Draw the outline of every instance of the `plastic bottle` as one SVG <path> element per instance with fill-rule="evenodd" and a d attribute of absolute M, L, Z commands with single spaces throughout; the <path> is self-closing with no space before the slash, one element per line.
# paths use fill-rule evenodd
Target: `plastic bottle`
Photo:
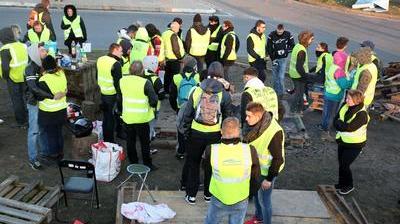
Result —
<path fill-rule="evenodd" d="M 81 47 L 79 43 L 77 43 L 76 48 L 76 58 L 78 63 L 81 62 Z"/>
<path fill-rule="evenodd" d="M 72 41 L 71 46 L 71 55 L 72 59 L 75 59 L 76 57 L 76 46 L 74 41 Z"/>

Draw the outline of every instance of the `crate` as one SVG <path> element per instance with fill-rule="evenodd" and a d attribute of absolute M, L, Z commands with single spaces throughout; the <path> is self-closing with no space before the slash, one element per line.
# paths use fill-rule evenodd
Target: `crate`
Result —
<path fill-rule="evenodd" d="M 29 223 L 33 224 L 50 223 L 52 219 L 52 212 L 51 208 L 56 204 L 61 197 L 61 187 L 59 186 L 52 187 L 44 186 L 41 181 L 35 181 L 31 183 L 23 183 L 19 182 L 19 178 L 16 176 L 11 176 L 0 184 L 0 223 L 22 224 Z"/>

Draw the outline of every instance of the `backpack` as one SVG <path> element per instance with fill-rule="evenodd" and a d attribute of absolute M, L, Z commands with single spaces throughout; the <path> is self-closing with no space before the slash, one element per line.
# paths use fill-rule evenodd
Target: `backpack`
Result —
<path fill-rule="evenodd" d="M 220 98 L 217 93 L 215 93 L 203 91 L 200 97 L 200 99 L 197 105 L 196 110 L 195 116 L 194 120 L 199 123 L 201 124 L 210 126 L 218 124 L 220 120 L 221 115 Z"/>
<path fill-rule="evenodd" d="M 188 101 L 190 93 L 193 87 L 197 85 L 197 83 L 194 77 L 195 77 L 195 73 L 194 72 L 188 77 L 182 73 L 182 80 L 179 85 L 178 90 L 178 95 L 177 97 L 178 105 L 182 105 L 184 103 Z"/>
<path fill-rule="evenodd" d="M 39 13 L 34 9 L 32 9 L 29 14 L 28 21 L 27 23 L 29 27 L 33 27 L 34 22 L 39 20 Z"/>

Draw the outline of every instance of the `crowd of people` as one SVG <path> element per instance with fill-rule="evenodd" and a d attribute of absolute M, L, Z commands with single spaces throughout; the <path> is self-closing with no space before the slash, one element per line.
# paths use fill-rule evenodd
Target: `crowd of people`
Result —
<path fill-rule="evenodd" d="M 152 162 L 150 143 L 156 137 L 155 128 L 162 101 L 168 98 L 171 107 L 177 114 L 177 134 L 176 159 L 185 159 L 181 174 L 180 189 L 186 192 L 185 200 L 188 204 L 195 205 L 200 183 L 200 167 L 204 168 L 204 200 L 210 204 L 205 223 L 217 223 L 225 216 L 229 216 L 230 223 L 243 223 L 249 198 L 255 197 L 256 214 L 248 223 L 271 223 L 272 210 L 271 195 L 274 184 L 285 163 L 285 135 L 280 123 L 285 112 L 281 101 L 289 97 L 291 113 L 301 116 L 305 110 L 304 96 L 313 85 L 324 86 L 324 104 L 320 128 L 323 132 L 322 139 L 335 140 L 328 131 L 336 130 L 336 141 L 338 145 L 339 179 L 335 186 L 341 194 L 347 194 L 354 190 L 350 166 L 365 145 L 367 139 L 368 109 L 373 100 L 376 83 L 382 63 L 373 51 L 375 45 L 370 41 L 364 41 L 359 49 L 349 55 L 346 51 L 348 41 L 347 37 L 338 37 L 335 50 L 331 53 L 326 42 L 318 43 L 316 50 L 317 65 L 309 70 L 308 49 L 314 40 L 314 33 L 305 30 L 299 34 L 297 44 L 291 33 L 281 23 L 266 37 L 266 23 L 262 20 L 257 20 L 246 40 L 249 67 L 241 74 L 244 85 L 241 96 L 240 113 L 235 114 L 232 104 L 232 94 L 235 90 L 231 83 L 237 74 L 233 69 L 240 43 L 232 21 L 226 20 L 221 23 L 217 16 L 210 16 L 208 26 L 203 25 L 201 15 L 195 14 L 193 23 L 183 39 L 181 18 L 174 18 L 162 34 L 154 24 L 141 25 L 133 24 L 119 31 L 115 43 L 110 44 L 107 54 L 97 59 L 97 79 L 101 94 L 103 141 L 116 143 L 116 137 L 126 140 L 127 155 L 130 163 L 139 163 L 136 147 L 136 137 L 138 136 L 141 148 L 142 162 L 153 171 L 159 168 Z M 42 160 L 63 159 L 63 145 L 62 128 L 66 118 L 66 107 L 67 82 L 63 69 L 58 66 L 55 58 L 46 52 L 46 42 L 55 41 L 56 37 L 49 12 L 49 1 L 42 1 L 35 9 L 27 24 L 28 32 L 21 41 L 19 27 L 14 25 L 0 30 L 0 40 L 3 45 L 0 50 L 2 78 L 6 80 L 18 126 L 23 127 L 28 123 L 28 152 L 29 164 L 35 169 L 40 169 Z M 87 38 L 84 22 L 73 5 L 66 5 L 61 27 L 64 31 L 65 44 L 71 54 L 71 42 L 83 44 Z M 265 85 L 267 78 L 266 65 L 269 58 L 272 66 L 272 88 Z M 285 90 L 285 80 L 287 61 L 289 65 L 289 75 L 295 87 L 291 90 Z"/>

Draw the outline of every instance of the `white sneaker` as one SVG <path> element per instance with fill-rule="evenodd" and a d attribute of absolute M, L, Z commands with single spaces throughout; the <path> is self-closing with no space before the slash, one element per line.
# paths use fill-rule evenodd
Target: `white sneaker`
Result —
<path fill-rule="evenodd" d="M 4 123 L 4 120 L 0 119 L 0 124 Z"/>
<path fill-rule="evenodd" d="M 196 203 L 196 197 L 191 197 L 188 195 L 185 196 L 185 200 L 188 204 L 193 205 L 197 204 Z"/>
<path fill-rule="evenodd" d="M 157 153 L 159 151 L 156 149 L 150 149 L 150 154 L 152 155 Z"/>

